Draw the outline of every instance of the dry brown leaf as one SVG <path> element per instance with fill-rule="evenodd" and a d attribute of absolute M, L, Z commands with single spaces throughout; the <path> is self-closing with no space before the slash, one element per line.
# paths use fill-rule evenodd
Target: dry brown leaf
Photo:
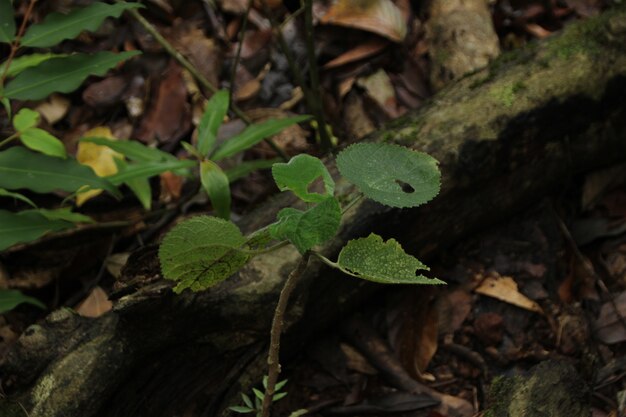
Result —
<path fill-rule="evenodd" d="M 402 13 L 394 3 L 390 0 L 338 0 L 319 21 L 323 24 L 329 24 L 354 28 L 363 30 L 378 34 L 391 40 L 397 42 L 402 42 L 407 34 L 407 28 L 406 21 Z"/>
<path fill-rule="evenodd" d="M 494 298 L 499 300 L 536 313 L 544 314 L 544 313 L 540 306 L 535 302 L 531 300 L 519 292 L 517 283 L 511 277 L 501 276 L 496 277 L 490 276 L 485 278 L 479 287 L 475 289 L 476 293 Z"/>
<path fill-rule="evenodd" d="M 626 290 L 613 299 L 615 300 L 604 303 L 601 308 L 599 317 L 593 322 L 593 327 L 597 337 L 603 342 L 607 344 L 612 344 L 626 341 L 626 328 L 623 323 L 626 319 Z M 617 312 L 615 308 L 617 306 Z"/>
<path fill-rule="evenodd" d="M 439 298 L 437 305 L 440 325 L 440 331 L 442 334 L 449 333 L 453 333 L 459 329 L 471 311 L 472 307 L 472 296 L 467 290 L 461 289 L 457 289 Z"/>
<path fill-rule="evenodd" d="M 46 120 L 48 124 L 53 125 L 65 117 L 70 106 L 70 100 L 63 96 L 58 94 L 52 94 L 47 100 L 39 104 L 35 109 Z"/>
<path fill-rule="evenodd" d="M 105 262 L 105 266 L 107 270 L 115 279 L 119 279 L 121 275 L 121 271 L 130 256 L 130 252 L 123 252 L 119 253 L 112 254 L 106 258 Z"/>
<path fill-rule="evenodd" d="M 383 112 L 390 118 L 395 118 L 400 115 L 398 111 L 394 88 L 388 75 L 384 70 L 380 69 L 379 70 L 368 76 L 358 78 L 356 82 L 358 86 L 362 87 L 366 91 L 367 95 L 375 101 Z"/>
<path fill-rule="evenodd" d="M 100 316 L 111 310 L 112 306 L 112 302 L 108 300 L 108 296 L 103 289 L 97 286 L 90 293 L 80 304 L 76 309 L 77 313 L 84 317 L 88 317 L 95 318 Z"/>
<path fill-rule="evenodd" d="M 338 67 L 362 59 L 367 58 L 380 52 L 388 45 L 387 41 L 380 39 L 374 39 L 359 45 L 345 52 L 323 65 L 324 70 Z"/>

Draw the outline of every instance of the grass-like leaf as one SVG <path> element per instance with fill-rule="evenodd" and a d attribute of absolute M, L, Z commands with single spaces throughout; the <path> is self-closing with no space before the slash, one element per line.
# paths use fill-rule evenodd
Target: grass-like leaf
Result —
<path fill-rule="evenodd" d="M 4 95 L 9 98 L 23 100 L 37 100 L 42 99 L 54 92 L 68 93 L 79 87 L 85 78 L 91 75 L 103 75 L 111 68 L 120 62 L 140 53 L 139 51 L 128 51 L 117 54 L 105 51 L 94 54 L 78 54 L 62 57 L 49 59 L 34 67 L 28 68 L 19 74 L 5 86 Z"/>
<path fill-rule="evenodd" d="M 103 2 L 95 2 L 89 6 L 73 10 L 67 14 L 57 13 L 51 13 L 47 15 L 41 23 L 31 25 L 26 32 L 21 40 L 21 45 L 31 47 L 49 47 L 57 44 L 66 39 L 70 39 L 75 37 L 83 31 L 95 31 L 107 17 L 119 17 L 123 11 L 132 8 L 144 7 L 138 3 L 127 3 L 121 2 L 112 4 L 108 4 Z"/>
<path fill-rule="evenodd" d="M 273 238 L 278 239 L 287 239 L 297 248 L 300 253 L 303 253 L 315 246 L 323 243 L 335 236 L 339 227 L 341 219 L 341 211 L 338 201 L 333 197 L 328 197 L 327 199 L 315 206 L 304 212 L 293 208 L 284 208 L 277 214 L 278 222 L 270 226 L 270 232 Z"/>
<path fill-rule="evenodd" d="M 4 250 L 18 243 L 28 242 L 36 239 L 49 232 L 72 228 L 73 224 L 70 222 L 62 220 L 51 220 L 36 212 L 30 211 L 19 213 L 15 213 L 4 210 L 0 210 L 0 251 Z"/>
<path fill-rule="evenodd" d="M 6 190 L 2 188 L 0 188 L 0 197 L 7 197 L 16 199 L 26 203 L 27 204 L 34 208 L 36 208 L 37 207 L 35 203 L 24 195 Z"/>
<path fill-rule="evenodd" d="M 301 154 L 294 157 L 287 163 L 277 163 L 272 168 L 272 174 L 277 185 L 281 191 L 289 190 L 293 192 L 302 200 L 306 202 L 319 202 L 333 196 L 335 183 L 322 161 L 317 158 L 307 154 Z M 321 194 L 308 191 L 308 187 L 316 180 L 321 178 L 324 184 L 325 194 Z"/>
<path fill-rule="evenodd" d="M 155 161 L 144 162 L 132 164 L 128 164 L 124 170 L 110 176 L 106 177 L 110 182 L 116 185 L 120 185 L 134 179 L 141 178 L 147 178 L 168 171 L 174 171 L 180 169 L 192 167 L 196 164 L 194 161 L 184 160 L 167 160 L 169 161 L 153 162 Z"/>
<path fill-rule="evenodd" d="M 167 279 L 179 282 L 173 291 L 179 293 L 188 287 L 193 291 L 204 290 L 224 280 L 240 269 L 248 261 L 248 256 L 237 250 L 247 241 L 236 225 L 231 222 L 214 217 L 204 216 L 197 216 L 183 222 L 174 227 L 164 238 L 159 250 L 159 256 L 163 276 Z"/>
<path fill-rule="evenodd" d="M 11 62 L 9 68 L 7 72 L 7 77 L 11 78 L 28 68 L 36 66 L 43 62 L 53 58 L 58 58 L 67 56 L 67 54 L 41 53 L 33 53 L 14 58 Z M 3 62 L 0 66 L 0 74 L 4 73 L 7 62 Z"/>
<path fill-rule="evenodd" d="M 32 297 L 27 296 L 22 293 L 18 290 L 0 289 L 0 314 L 4 314 L 4 313 L 9 311 L 21 304 L 26 303 L 36 306 L 44 310 L 46 307 L 42 302 Z"/>
<path fill-rule="evenodd" d="M 96 189 L 103 189 L 118 197 L 122 196 L 113 184 L 106 179 L 98 177 L 89 167 L 80 164 L 72 159 L 62 159 L 28 151 L 21 147 L 13 147 L 0 153 L 0 187 L 11 190 L 26 188 L 39 193 L 46 193 L 59 190 L 74 192 L 86 186 Z"/>
<path fill-rule="evenodd" d="M 216 142 L 218 130 L 228 110 L 229 104 L 229 93 L 225 90 L 221 90 L 213 94 L 207 105 L 198 127 L 198 138 L 197 147 L 199 152 L 203 157 L 207 156 L 213 149 Z"/>
<path fill-rule="evenodd" d="M 11 43 L 15 37 L 16 29 L 14 14 L 11 0 L 0 0 L 0 42 Z"/>
<path fill-rule="evenodd" d="M 288 118 L 271 120 L 261 123 L 249 125 L 244 131 L 228 140 L 216 149 L 216 151 L 211 155 L 211 159 L 216 161 L 234 155 L 251 147 L 263 140 L 277 134 L 288 126 L 308 120 L 311 116 L 298 116 Z"/>
<path fill-rule="evenodd" d="M 215 211 L 219 217 L 226 219 L 230 218 L 231 197 L 228 177 L 226 175 L 218 165 L 208 159 L 200 163 L 200 177 L 203 188 L 207 193 Z"/>
<path fill-rule="evenodd" d="M 337 156 L 337 163 L 340 173 L 347 179 L 358 187 L 368 198 L 392 207 L 414 207 L 426 203 L 438 194 L 440 186 L 440 174 L 437 160 L 426 154 L 400 146 L 386 143 L 360 143 L 348 147 Z"/>
<path fill-rule="evenodd" d="M 103 146 L 106 146 L 122 154 L 131 160 L 141 162 L 175 161 L 177 158 L 168 153 L 152 147 L 147 146 L 139 142 L 130 140 L 114 140 L 102 137 L 83 137 L 79 141 L 92 143 Z"/>
<path fill-rule="evenodd" d="M 417 270 L 429 270 L 427 266 L 414 257 L 406 253 L 398 242 L 392 238 L 385 242 L 377 234 L 371 234 L 367 237 L 349 241 L 339 254 L 337 265 L 342 271 L 356 277 L 375 282 L 387 284 L 445 284 L 445 282 L 435 278 L 431 279 L 424 276 L 415 274 Z"/>
<path fill-rule="evenodd" d="M 72 212 L 70 207 L 63 207 L 65 208 L 49 209 L 45 209 L 41 208 L 30 210 L 26 210 L 19 213 L 22 215 L 25 213 L 36 213 L 41 215 L 45 217 L 49 220 L 62 220 L 74 223 L 94 223 L 94 220 L 90 217 L 80 213 Z"/>
<path fill-rule="evenodd" d="M 152 190 L 150 185 L 149 178 L 134 178 L 126 181 L 125 184 L 128 186 L 138 199 L 144 208 L 148 211 L 151 207 L 152 201 Z M 118 172 L 122 172 L 127 169 L 128 163 L 124 159 L 118 158 L 114 158 L 115 163 L 118 169 Z"/>

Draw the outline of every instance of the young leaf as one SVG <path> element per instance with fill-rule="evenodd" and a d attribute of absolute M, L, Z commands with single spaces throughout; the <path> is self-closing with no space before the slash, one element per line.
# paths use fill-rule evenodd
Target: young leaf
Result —
<path fill-rule="evenodd" d="M 174 227 L 165 237 L 159 249 L 159 257 L 164 278 L 179 282 L 173 291 L 180 294 L 186 287 L 194 291 L 200 291 L 217 284 L 230 276 L 240 269 L 248 261 L 248 256 L 237 250 L 247 241 L 235 224 L 219 218 L 206 216 L 197 216 L 183 222 Z"/>
<path fill-rule="evenodd" d="M 422 275 L 416 275 L 416 270 L 429 270 L 426 266 L 413 256 L 406 254 L 400 244 L 395 239 L 390 239 L 386 242 L 379 236 L 371 233 L 368 237 L 352 240 L 341 250 L 336 264 L 345 272 L 353 276 L 370 281 L 388 284 L 446 284 L 437 278 L 430 279 Z"/>
<path fill-rule="evenodd" d="M 277 392 L 281 390 L 286 384 L 288 381 L 288 379 L 286 379 L 279 382 L 275 385 L 275 392 Z"/>
<path fill-rule="evenodd" d="M 26 203 L 35 208 L 37 207 L 35 203 L 31 200 L 23 195 L 18 193 L 11 192 L 2 188 L 0 188 L 0 197 L 8 197 L 17 199 Z"/>
<path fill-rule="evenodd" d="M 107 178 L 110 182 L 116 185 L 122 184 L 134 179 L 141 178 L 147 178 L 168 171 L 174 171 L 179 169 L 188 168 L 197 164 L 193 161 L 187 160 L 178 160 L 176 159 L 159 162 L 152 161 L 132 164 L 128 164 L 125 170 L 108 177 Z"/>
<path fill-rule="evenodd" d="M 16 75 L 28 68 L 36 66 L 43 62 L 53 58 L 65 57 L 67 54 L 39 53 L 32 53 L 15 58 L 11 61 L 9 69 L 6 74 L 8 78 L 14 77 Z M 0 66 L 0 74 L 4 73 L 7 63 L 5 60 Z M 4 0 L 0 0 L 1 3 Z"/>
<path fill-rule="evenodd" d="M 229 95 L 227 90 L 221 90 L 213 94 L 207 105 L 198 127 L 198 136 L 197 149 L 202 156 L 208 156 L 210 151 L 212 150 L 216 142 L 218 130 L 228 110 L 229 102 Z"/>
<path fill-rule="evenodd" d="M 272 168 L 272 174 L 279 190 L 284 191 L 289 190 L 293 192 L 302 200 L 306 202 L 321 202 L 328 198 L 333 196 L 334 192 L 335 183 L 322 161 L 317 158 L 307 154 L 301 154 L 294 157 L 287 163 L 277 163 Z M 326 193 L 322 194 L 307 191 L 308 187 L 318 178 L 322 179 Z"/>
<path fill-rule="evenodd" d="M 400 146 L 386 143 L 360 143 L 348 147 L 337 156 L 337 165 L 341 174 L 360 189 L 367 197 L 383 204 L 394 207 L 413 207 L 418 206 L 432 199 L 438 194 L 440 186 L 440 174 L 436 160 L 429 155 Z"/>
<path fill-rule="evenodd" d="M 119 140 L 103 137 L 81 137 L 80 142 L 92 143 L 103 146 L 106 146 L 127 157 L 128 159 L 139 162 L 157 162 L 169 160 L 170 161 L 177 160 L 177 158 L 168 153 L 152 147 L 147 146 L 137 141 L 127 140 Z"/>
<path fill-rule="evenodd" d="M 15 129 L 19 132 L 23 131 L 30 128 L 34 127 L 38 124 L 40 117 L 39 113 L 33 110 L 26 108 L 21 108 L 15 115 L 12 122 Z"/>
<path fill-rule="evenodd" d="M 272 401 L 275 402 L 283 398 L 289 394 L 286 392 L 279 392 L 281 393 L 277 393 L 273 396 Z"/>
<path fill-rule="evenodd" d="M 11 310 L 19 305 L 23 303 L 27 303 L 38 307 L 42 309 L 46 309 L 46 307 L 43 303 L 36 299 L 32 297 L 27 296 L 23 294 L 18 290 L 0 289 L 0 315 L 5 313 Z"/>
<path fill-rule="evenodd" d="M 270 225 L 270 232 L 273 238 L 278 239 L 288 239 L 297 249 L 302 254 L 314 246 L 325 242 L 335 236 L 339 227 L 341 219 L 341 211 L 338 201 L 333 197 L 328 197 L 327 199 L 315 206 L 304 212 L 291 208 L 284 208 L 277 214 L 278 222 Z"/>
<path fill-rule="evenodd" d="M 278 133 L 288 126 L 310 119 L 310 116 L 299 116 L 282 119 L 270 120 L 265 122 L 248 126 L 244 131 L 219 146 L 212 155 L 211 159 L 217 161 L 239 153 L 253 146 L 261 141 Z"/>
<path fill-rule="evenodd" d="M 35 128 L 33 127 L 20 132 L 20 140 L 25 146 L 31 149 L 53 157 L 66 158 L 67 156 L 66 150 L 64 144 L 58 139 L 43 129 Z"/>
<path fill-rule="evenodd" d="M 21 147 L 13 147 L 0 153 L 0 187 L 11 190 L 15 189 L 26 188 L 39 193 L 46 193 L 59 190 L 74 192 L 85 186 L 106 190 L 117 197 L 121 196 L 118 190 L 106 179 L 98 177 L 90 168 L 80 164 L 72 159 L 62 159 L 31 152 Z"/>
<path fill-rule="evenodd" d="M 4 210 L 0 210 L 0 251 L 5 249 L 18 243 L 27 242 L 34 240 L 49 232 L 67 229 L 73 227 L 72 223 L 61 220 L 50 220 L 38 213 L 29 211 L 20 213 L 15 213 Z"/>
<path fill-rule="evenodd" d="M 271 168 L 275 163 L 282 161 L 282 159 L 278 158 L 272 158 L 274 159 L 267 160 L 263 159 L 246 161 L 241 162 L 234 167 L 225 171 L 229 181 L 231 183 L 241 178 L 245 177 L 254 171 Z"/>
<path fill-rule="evenodd" d="M 247 394 L 243 393 L 241 393 L 241 396 L 243 401 L 246 406 L 252 409 L 254 406 L 250 398 Z"/>
<path fill-rule="evenodd" d="M 233 412 L 242 413 L 240 414 L 250 413 L 255 411 L 255 409 L 249 407 L 239 406 L 231 406 L 227 408 Z"/>
<path fill-rule="evenodd" d="M 207 193 L 216 212 L 219 217 L 226 219 L 230 217 L 231 196 L 230 191 L 228 178 L 217 164 L 209 160 L 205 160 L 200 163 L 200 177 L 202 186 Z"/>
<path fill-rule="evenodd" d="M 143 7 L 137 3 L 127 3 L 121 2 L 113 4 L 109 4 L 101 2 L 95 2 L 89 6 L 73 10 L 67 14 L 55 13 L 48 14 L 41 23 L 31 25 L 26 32 L 21 40 L 21 45 L 31 47 L 48 47 L 53 46 L 66 39 L 74 38 L 83 31 L 96 31 L 106 17 L 119 17 L 125 9 Z"/>
<path fill-rule="evenodd" d="M 15 36 L 16 30 L 15 20 L 14 16 L 13 7 L 10 0 L 0 0 L 0 42 L 8 43 L 12 42 Z"/>
<path fill-rule="evenodd" d="M 256 388 L 252 388 L 253 392 L 256 395 L 254 396 L 260 400 L 263 400 L 264 396 L 263 392 Z"/>
<path fill-rule="evenodd" d="M 128 51 L 117 54 L 106 51 L 102 51 L 91 55 L 87 54 L 76 54 L 64 57 L 50 59 L 34 67 L 28 68 L 19 74 L 5 86 L 4 93 L 5 97 L 22 100 L 37 100 L 42 99 L 54 92 L 68 93 L 78 88 L 86 77 L 90 75 L 103 75 L 111 68 L 120 62 L 140 53 L 139 51 Z"/>

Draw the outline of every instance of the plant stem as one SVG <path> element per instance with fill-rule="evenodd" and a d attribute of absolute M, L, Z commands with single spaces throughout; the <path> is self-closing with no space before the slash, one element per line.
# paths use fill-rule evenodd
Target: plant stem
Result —
<path fill-rule="evenodd" d="M 19 134 L 20 133 L 16 132 L 0 142 L 0 148 L 15 139 L 18 138 Z"/>
<path fill-rule="evenodd" d="M 284 316 L 290 296 L 294 289 L 298 280 L 306 269 L 311 255 L 311 251 L 307 251 L 302 257 L 295 268 L 289 275 L 281 291 L 278 303 L 275 309 L 271 331 L 271 337 L 268 355 L 268 381 L 262 405 L 262 417 L 269 417 L 270 409 L 272 403 L 276 385 L 280 371 L 279 357 L 280 349 L 280 339 L 284 322 Z"/>
<path fill-rule="evenodd" d="M 25 31 L 26 25 L 29 19 L 33 9 L 34 5 L 38 0 L 31 0 L 25 13 L 22 22 L 14 40 L 11 45 L 11 48 L 9 56 L 6 61 L 4 70 L 0 78 L 0 86 L 4 86 L 4 83 L 6 79 L 10 65 L 16 54 L 20 46 L 20 41 Z"/>
<path fill-rule="evenodd" d="M 248 0 L 248 2 L 245 14 L 243 16 L 242 25 L 240 29 L 240 35 L 238 40 L 238 44 L 235 56 L 233 62 L 231 72 L 231 76 L 229 90 L 229 96 L 232 100 L 233 95 L 236 76 L 236 71 L 240 61 L 241 53 L 246 31 L 249 18 L 250 9 L 252 8 L 252 0 Z"/>
<path fill-rule="evenodd" d="M 179 52 L 159 33 L 153 25 L 149 22 L 135 9 L 126 10 L 138 21 L 147 32 L 151 34 L 158 43 L 175 59 L 204 87 L 212 93 L 215 93 L 218 89 L 214 86 L 200 73 L 196 67 Z M 253 122 L 239 107 L 234 104 L 231 97 L 230 104 L 230 108 L 234 114 L 238 116 L 246 125 L 251 125 Z M 270 146 L 284 161 L 290 160 L 283 150 L 275 144 L 270 138 L 265 140 Z M 115 0 L 118 2 L 122 2 L 122 0 Z"/>

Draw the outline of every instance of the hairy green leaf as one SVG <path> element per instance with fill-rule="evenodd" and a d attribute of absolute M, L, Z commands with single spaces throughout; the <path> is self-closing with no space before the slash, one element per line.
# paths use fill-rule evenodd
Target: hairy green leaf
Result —
<path fill-rule="evenodd" d="M 92 143 L 103 146 L 106 146 L 122 154 L 129 159 L 134 161 L 143 162 L 177 161 L 177 158 L 168 153 L 152 147 L 147 146 L 137 141 L 127 140 L 114 140 L 106 138 L 96 137 L 83 137 L 79 141 Z"/>
<path fill-rule="evenodd" d="M 34 67 L 28 68 L 19 74 L 5 86 L 4 95 L 9 98 L 23 100 L 37 100 L 42 99 L 54 92 L 68 93 L 79 87 L 85 78 L 91 75 L 103 75 L 111 68 L 120 62 L 140 53 L 139 51 L 130 51 L 117 54 L 106 51 L 102 51 L 91 55 L 87 54 L 76 54 L 64 57 L 50 59 Z"/>
<path fill-rule="evenodd" d="M 11 78 L 28 68 L 36 66 L 43 62 L 53 58 L 58 58 L 68 56 L 67 54 L 39 53 L 33 53 L 14 58 L 11 62 L 9 68 L 7 72 L 7 77 Z M 7 62 L 3 62 L 0 66 L 0 74 L 4 73 Z"/>
<path fill-rule="evenodd" d="M 188 168 L 196 165 L 195 161 L 183 160 L 168 160 L 157 162 L 152 161 L 130 164 L 127 165 L 125 169 L 111 176 L 106 177 L 109 181 L 115 185 L 119 185 L 138 178 L 147 178 L 168 171 L 172 171 L 184 168 Z"/>
<path fill-rule="evenodd" d="M 0 210 L 0 251 L 19 243 L 32 241 L 40 237 L 49 232 L 62 230 L 73 227 L 72 223 L 62 220 L 51 220 L 38 213 L 30 211 L 19 213 L 15 213 L 4 210 Z"/>
<path fill-rule="evenodd" d="M 17 189 L 26 188 L 39 193 L 46 193 L 59 190 L 74 192 L 85 186 L 95 189 L 104 189 L 117 197 L 122 196 L 112 183 L 106 179 L 98 177 L 89 167 L 80 164 L 72 159 L 62 159 L 31 152 L 21 147 L 13 147 L 0 153 L 0 187 L 8 189 Z"/>
<path fill-rule="evenodd" d="M 24 195 L 6 190 L 7 189 L 0 188 L 0 197 L 8 197 L 20 200 L 35 208 L 37 207 L 35 203 Z"/>
<path fill-rule="evenodd" d="M 288 118 L 272 120 L 248 126 L 243 132 L 231 138 L 216 149 L 210 158 L 216 161 L 234 155 L 251 147 L 263 140 L 272 136 L 278 133 L 288 126 L 308 120 L 311 116 L 298 116 Z"/>
<path fill-rule="evenodd" d="M 46 306 L 42 302 L 32 297 L 25 295 L 18 290 L 0 289 L 0 314 L 3 314 L 13 309 L 19 305 L 23 303 L 27 303 L 36 306 L 45 310 Z"/>
<path fill-rule="evenodd" d="M 51 13 L 47 15 L 41 23 L 31 25 L 26 32 L 21 40 L 21 45 L 31 47 L 48 47 L 53 46 L 66 39 L 70 39 L 75 37 L 83 31 L 95 31 L 107 17 L 119 17 L 123 11 L 132 8 L 144 7 L 141 4 L 120 2 L 112 4 L 108 4 L 103 2 L 95 2 L 89 6 L 73 10 L 67 14 L 57 13 Z"/>
<path fill-rule="evenodd" d="M 319 202 L 333 196 L 334 192 L 335 183 L 322 161 L 317 158 L 307 154 L 301 154 L 294 157 L 287 163 L 277 163 L 272 168 L 272 174 L 277 185 L 281 191 L 289 190 L 293 192 L 302 200 L 306 202 Z M 324 184 L 325 194 L 321 194 L 308 191 L 308 187 L 316 180 L 321 178 Z"/>
<path fill-rule="evenodd" d="M 163 276 L 167 279 L 179 282 L 173 291 L 179 293 L 188 287 L 193 291 L 204 290 L 224 280 L 236 272 L 248 261 L 249 257 L 237 250 L 247 241 L 235 224 L 219 218 L 206 216 L 197 216 L 183 222 L 174 227 L 165 237 L 159 249 L 159 256 Z"/>
<path fill-rule="evenodd" d="M 271 168 L 275 163 L 282 161 L 282 159 L 278 158 L 272 158 L 274 159 L 267 160 L 263 159 L 246 161 L 241 162 L 232 168 L 225 171 L 226 176 L 227 175 L 229 182 L 233 182 L 241 178 L 245 177 L 254 171 Z"/>
<path fill-rule="evenodd" d="M 43 129 L 37 128 L 30 128 L 20 132 L 20 140 L 25 146 L 31 149 L 53 157 L 66 158 L 67 156 L 66 150 L 64 144 L 58 139 Z"/>
<path fill-rule="evenodd" d="M 230 218 L 231 197 L 228 177 L 226 175 L 218 165 L 208 159 L 200 163 L 200 177 L 202 186 L 207 193 L 216 212 L 219 217 L 226 219 Z"/>
<path fill-rule="evenodd" d="M 221 90 L 213 94 L 207 105 L 198 127 L 198 143 L 197 147 L 199 152 L 203 157 L 208 156 L 215 146 L 218 130 L 228 110 L 229 104 L 229 93 L 225 90 Z"/>
<path fill-rule="evenodd" d="M 429 155 L 400 146 L 386 143 L 360 143 L 348 147 L 337 156 L 337 165 L 341 174 L 360 189 L 368 198 L 392 207 L 415 207 L 427 202 L 438 194 L 440 186 L 440 174 L 437 161 Z"/>
<path fill-rule="evenodd" d="M 284 208 L 277 214 L 278 222 L 270 225 L 270 232 L 273 238 L 278 239 L 287 239 L 297 248 L 300 253 L 303 253 L 315 246 L 323 243 L 335 236 L 339 227 L 341 219 L 341 210 L 338 201 L 333 197 L 327 197 L 327 199 L 304 212 L 293 208 Z"/>
<path fill-rule="evenodd" d="M 415 274 L 417 270 L 426 270 L 430 269 L 414 257 L 406 253 L 398 242 L 392 238 L 385 242 L 377 234 L 371 234 L 367 237 L 349 241 L 339 254 L 337 265 L 343 271 L 353 276 L 370 281 L 388 284 L 446 284 L 442 281 Z"/>
<path fill-rule="evenodd" d="M 16 29 L 13 7 L 10 0 L 0 0 L 0 42 L 10 43 L 14 40 Z"/>

